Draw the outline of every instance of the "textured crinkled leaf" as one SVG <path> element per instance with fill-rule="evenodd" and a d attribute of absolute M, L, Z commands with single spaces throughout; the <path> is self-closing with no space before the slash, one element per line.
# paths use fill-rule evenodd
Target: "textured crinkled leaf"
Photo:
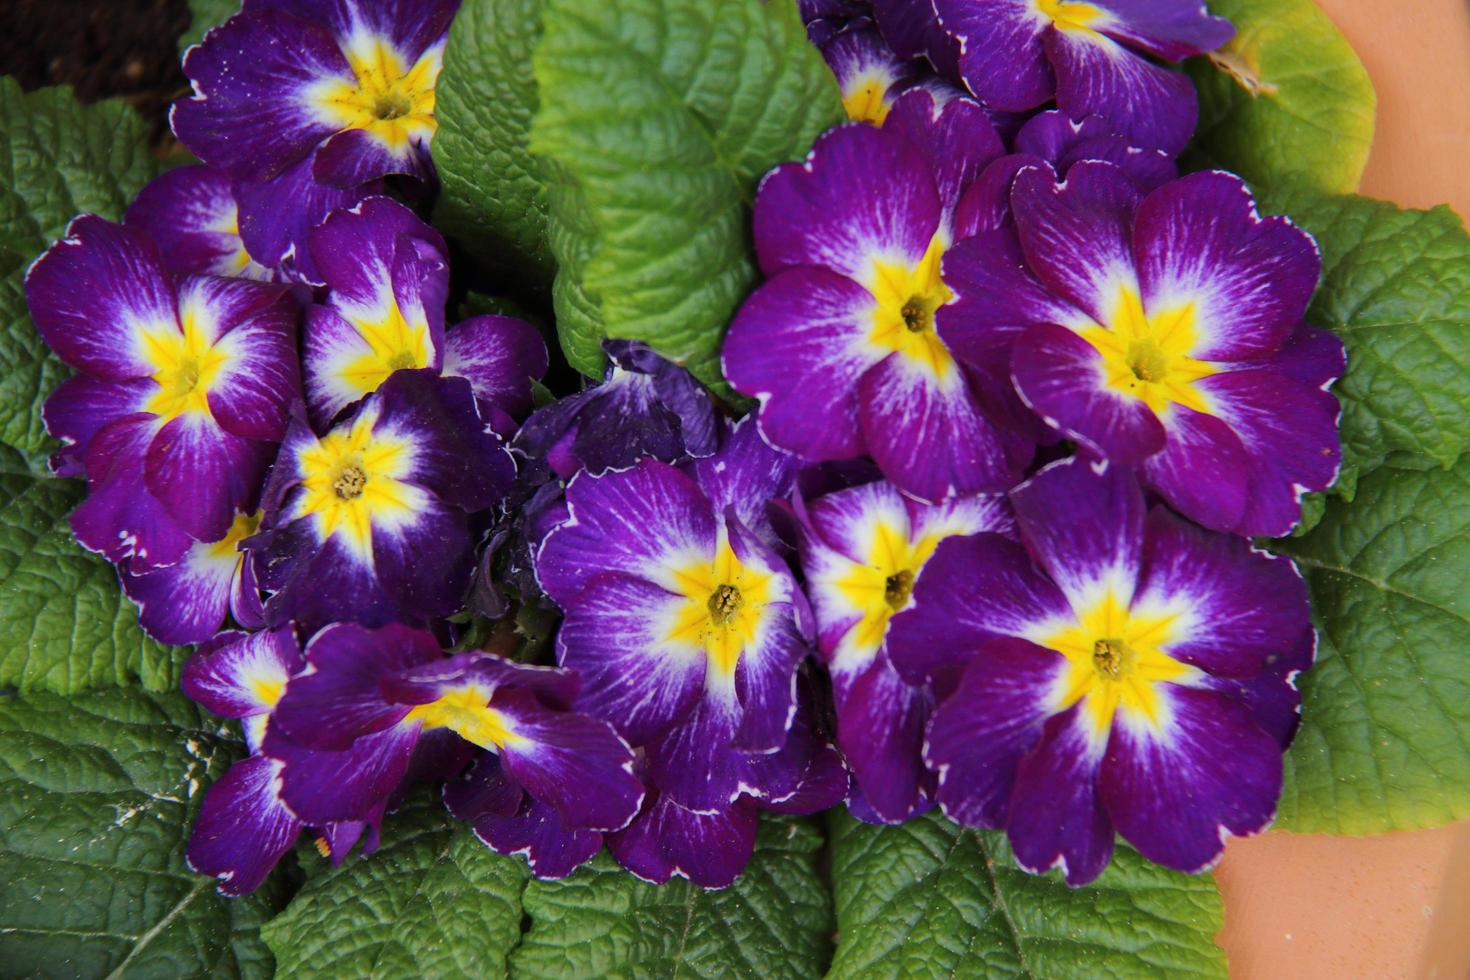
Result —
<path fill-rule="evenodd" d="M 1002 834 L 962 829 L 936 812 L 884 828 L 863 824 L 842 812 L 831 813 L 833 885 L 840 942 L 828 977 L 1092 977 L 1225 976 L 1225 958 L 1213 941 L 1222 924 L 1222 905 L 1212 877 L 1186 875 L 1151 864 L 1121 843 L 1110 867 L 1091 886 L 1071 890 L 1056 875 L 1034 876 L 1016 868 Z"/>
<path fill-rule="evenodd" d="M 77 977 L 270 977 L 273 959 L 257 934 L 260 923 L 285 903 L 285 883 L 277 877 L 247 898 L 225 899 L 216 893 L 213 880 L 193 874 L 184 864 L 184 848 L 205 789 L 239 755 L 238 741 L 224 735 L 183 696 L 116 690 L 63 699 L 52 694 L 0 695 L 0 963 L 6 976 Z"/>
<path fill-rule="evenodd" d="M 819 977 L 831 953 L 831 903 L 815 867 L 822 837 L 807 822 L 772 817 L 762 822 L 754 857 L 737 881 L 727 889 L 707 892 L 679 878 L 659 887 L 640 881 L 618 867 L 605 853 L 562 882 L 531 881 L 523 899 L 531 927 L 511 957 L 512 974 L 521 977 L 756 977 L 766 980 Z"/>
<path fill-rule="evenodd" d="M 531 70 L 531 53 L 539 38 L 542 0 L 464 0 L 452 27 L 436 95 L 436 117 L 439 124 L 432 150 L 443 188 L 434 216 L 437 227 L 458 240 L 475 259 L 494 272 L 514 272 L 517 285 L 547 286 L 555 268 L 546 238 L 546 196 L 537 165 L 526 145 L 537 102 L 536 81 Z"/>
<path fill-rule="evenodd" d="M 201 41 L 208 30 L 222 23 L 241 9 L 241 0 L 187 0 L 191 18 L 189 27 L 180 38 L 178 43 L 180 52 Z"/>
<path fill-rule="evenodd" d="M 792 0 L 629 0 L 608 6 L 582 0 L 545 0 L 544 35 L 533 56 L 541 103 L 530 132 L 532 151 L 549 159 L 551 246 L 559 264 L 555 296 L 563 346 L 572 365 L 599 377 L 602 360 L 598 344 L 604 335 L 645 340 L 710 384 L 719 382 L 718 349 L 728 320 L 757 278 L 749 240 L 750 207 L 759 178 L 775 164 L 803 157 L 818 134 L 844 118 L 834 80 L 802 28 Z"/>
<path fill-rule="evenodd" d="M 66 517 L 82 498 L 82 483 L 28 471 L 18 453 L 0 446 L 0 686 L 13 685 L 24 691 L 39 689 L 67 694 L 94 687 L 140 683 L 150 690 L 167 691 L 176 685 L 185 651 L 160 645 L 141 632 L 135 607 L 122 594 L 115 571 L 101 558 L 83 551 L 73 537 Z"/>
<path fill-rule="evenodd" d="M 1333 389 L 1343 403 L 1344 473 L 1340 488 L 1349 495 L 1358 474 L 1367 473 L 1393 452 L 1415 452 L 1447 465 L 1470 447 L 1470 240 L 1460 219 L 1445 206 L 1429 211 L 1403 209 L 1364 197 L 1322 195 L 1295 187 L 1266 193 L 1261 206 L 1273 212 L 1284 212 L 1316 238 L 1323 254 L 1323 280 L 1307 316 L 1311 322 L 1334 329 L 1348 349 L 1348 373 Z"/>
<path fill-rule="evenodd" d="M 1286 783 L 1277 823 L 1292 830 L 1360 834 L 1429 827 L 1470 816 L 1470 590 L 1470 460 L 1469 456 L 1450 469 L 1386 465 L 1361 479 L 1353 502 L 1332 499 L 1320 524 L 1305 537 L 1278 542 L 1276 547 L 1296 558 L 1307 578 L 1320 636 L 1317 663 L 1298 680 L 1303 693 L 1302 726 L 1287 759 Z"/>
<path fill-rule="evenodd" d="M 13 79 L 0 77 L 0 240 L 0 442 L 21 451 L 36 466 L 44 459 L 47 438 L 38 413 L 41 402 L 68 372 L 49 352 L 30 321 L 24 297 L 22 278 L 30 262 L 62 234 L 68 222 L 78 213 L 92 212 L 113 220 L 120 219 L 130 200 L 158 170 L 148 150 L 146 125 L 131 108 L 115 99 L 82 107 L 65 86 L 24 93 Z"/>
<path fill-rule="evenodd" d="M 276 957 L 282 977 L 502 977 L 507 953 L 519 938 L 522 914 L 520 896 L 528 875 L 524 860 L 497 855 L 476 839 L 466 824 L 453 820 L 433 794 L 424 793 L 385 821 L 382 848 L 370 856 L 352 855 L 335 870 L 317 856 L 305 859 L 310 878 L 285 911 L 266 925 L 262 933 Z"/>
<path fill-rule="evenodd" d="M 1223 167 L 1263 186 L 1294 179 L 1326 191 L 1345 192 L 1356 190 L 1368 158 L 1375 127 L 1376 95 L 1369 76 L 1351 46 L 1313 0 L 1210 0 L 1210 12 L 1229 18 L 1237 28 L 1236 37 L 1219 51 L 1190 61 L 1188 67 L 1199 91 L 1200 119 L 1192 149 L 1184 162 L 1195 167 Z"/>

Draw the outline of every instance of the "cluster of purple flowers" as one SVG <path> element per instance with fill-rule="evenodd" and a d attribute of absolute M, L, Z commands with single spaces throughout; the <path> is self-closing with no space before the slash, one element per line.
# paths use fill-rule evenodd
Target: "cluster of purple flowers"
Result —
<path fill-rule="evenodd" d="M 735 422 L 685 370 L 635 342 L 609 340 L 602 382 L 532 410 L 549 351 L 536 328 L 510 316 L 477 316 L 447 328 L 448 246 L 408 204 L 431 193 L 434 87 L 454 0 L 249 0 L 185 59 L 196 94 L 175 106 L 174 132 L 205 163 L 168 172 L 143 191 L 121 225 L 83 215 L 27 274 L 28 300 L 41 335 L 76 372 L 45 405 L 58 473 L 86 478 L 89 496 L 72 517 L 77 540 L 113 561 L 147 631 L 166 643 L 197 644 L 182 685 L 205 708 L 243 723 L 249 754 L 208 790 L 187 858 L 231 895 L 255 889 L 306 828 L 332 861 L 376 847 L 383 818 L 415 784 L 442 780 L 446 807 L 497 852 L 523 854 L 537 876 L 564 877 L 603 846 L 640 878 L 728 885 L 750 858 L 760 810 L 808 814 L 845 802 L 861 820 L 896 823 L 936 805 L 959 823 L 1007 829 L 1021 865 L 1088 882 L 1108 863 L 1116 831 L 1152 860 L 1188 871 L 1211 865 L 1228 835 L 1257 832 L 1272 818 L 1300 701 L 1293 680 L 1315 655 L 1304 584 L 1291 563 L 1250 546 L 1297 524 L 1302 495 L 1335 479 L 1341 343 L 1301 321 L 1319 272 L 1314 242 L 1284 219 L 1261 217 L 1240 179 L 1213 171 L 1180 178 L 1173 158 L 1194 129 L 1194 94 L 1185 76 L 1157 64 L 1218 46 L 1231 27 L 1178 0 L 813 0 L 802 7 L 855 121 L 823 135 L 806 161 L 776 167 L 759 186 L 753 224 L 765 278 L 730 324 L 725 376 L 759 408 Z M 464 611 L 496 619 L 537 604 L 560 611 L 554 667 L 468 646 Z"/>

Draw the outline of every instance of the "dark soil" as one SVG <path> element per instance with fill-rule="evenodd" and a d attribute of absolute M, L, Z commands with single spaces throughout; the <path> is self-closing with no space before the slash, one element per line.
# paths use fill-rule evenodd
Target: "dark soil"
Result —
<path fill-rule="evenodd" d="M 71 85 L 84 103 L 116 95 L 133 105 L 153 127 L 157 141 L 165 140 L 167 106 L 189 90 L 181 69 L 177 41 L 191 20 L 186 0 L 0 0 L 0 74 L 15 76 L 25 90 L 62 84 Z"/>

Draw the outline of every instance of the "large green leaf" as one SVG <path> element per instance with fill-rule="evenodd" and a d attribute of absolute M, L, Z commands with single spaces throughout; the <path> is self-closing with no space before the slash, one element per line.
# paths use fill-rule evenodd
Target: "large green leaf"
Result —
<path fill-rule="evenodd" d="M 116 690 L 64 700 L 51 694 L 0 697 L 0 969 L 7 976 L 74 977 L 270 977 L 273 963 L 256 930 L 284 901 L 284 883 L 273 879 L 247 899 L 225 899 L 216 893 L 213 880 L 188 872 L 182 854 L 205 787 L 236 757 L 239 743 L 223 736 L 183 696 Z"/>
<path fill-rule="evenodd" d="M 545 0 L 544 35 L 533 56 L 541 103 L 531 130 L 531 149 L 549 161 L 551 245 L 560 265 L 555 298 L 563 346 L 571 365 L 593 376 L 601 375 L 603 335 L 644 340 L 686 365 L 707 384 L 719 382 L 718 350 L 728 320 L 757 278 L 749 240 L 750 207 L 758 179 L 775 164 L 802 157 L 818 134 L 844 118 L 834 80 L 802 28 L 792 0 L 629 0 L 607 6 L 576 0 Z"/>
<path fill-rule="evenodd" d="M 93 687 L 142 683 L 148 690 L 165 691 L 175 686 L 184 651 L 158 645 L 139 629 L 136 610 L 121 592 L 115 571 L 102 558 L 85 553 L 72 538 L 67 516 L 82 498 L 82 484 L 28 471 L 18 454 L 0 445 L 0 686 L 13 685 L 24 691 L 40 689 L 67 694 Z"/>
<path fill-rule="evenodd" d="M 1188 66 L 1200 94 L 1200 122 L 1187 164 L 1227 168 L 1262 186 L 1293 179 L 1327 191 L 1344 192 L 1356 190 L 1373 140 L 1376 97 L 1371 81 L 1355 52 L 1313 0 L 1209 0 L 1211 12 L 1231 19 L 1238 33 L 1224 48 L 1206 57 L 1193 59 Z"/>
<path fill-rule="evenodd" d="M 1470 460 L 1469 456 L 1449 470 L 1391 463 L 1362 478 L 1353 501 L 1331 500 L 1322 521 L 1309 535 L 1276 544 L 1297 559 L 1307 577 L 1320 635 L 1318 663 L 1299 680 L 1304 699 L 1301 730 L 1287 758 L 1287 780 L 1278 820 L 1290 830 L 1362 833 L 1429 827 L 1470 816 L 1470 591 Z"/>
<path fill-rule="evenodd" d="M 1090 977 L 1225 976 L 1225 957 L 1212 941 L 1222 924 L 1222 907 L 1212 877 L 1183 875 L 1149 863 L 1121 843 L 1110 868 L 1092 885 L 1074 891 L 1053 875 L 1035 877 L 1015 867 L 1002 834 L 964 830 L 935 812 L 895 826 L 877 827 L 859 823 L 844 812 L 832 813 L 832 876 L 840 941 L 829 977 L 835 978 L 898 977 Z"/>
<path fill-rule="evenodd" d="M 531 53 L 539 38 L 542 0 L 465 0 L 453 24 L 436 95 L 436 116 L 439 126 L 432 149 L 443 188 L 435 213 L 435 224 L 462 244 L 485 267 L 498 272 L 515 271 L 518 285 L 546 286 L 555 268 L 546 236 L 547 201 L 537 165 L 526 145 L 537 103 L 536 82 L 531 69 Z"/>
<path fill-rule="evenodd" d="M 807 823 L 789 819 L 769 819 L 762 823 L 754 858 L 733 885 L 721 891 L 704 891 L 678 878 L 658 887 L 635 879 L 604 854 L 563 882 L 531 881 L 523 898 L 531 928 L 510 958 L 513 974 L 528 977 L 756 977 L 766 980 L 819 977 L 830 953 L 831 905 L 815 864 L 822 837 Z"/>
<path fill-rule="evenodd" d="M 136 193 L 157 171 L 148 150 L 146 125 L 131 108 L 116 100 L 83 107 L 75 101 L 69 88 L 52 88 L 24 94 L 12 78 L 0 79 L 0 251 L 0 442 L 21 451 L 33 465 L 41 463 L 47 441 L 39 416 L 39 403 L 65 375 L 67 369 L 50 354 L 29 320 L 21 281 L 30 262 L 62 234 L 68 222 L 78 213 L 92 212 L 116 221 Z"/>
<path fill-rule="evenodd" d="M 506 954 L 519 938 L 522 914 L 520 898 L 527 876 L 524 860 L 496 855 L 474 837 L 466 825 L 452 819 L 434 794 L 422 794 L 384 824 L 382 849 L 369 857 L 351 856 L 340 867 L 329 870 L 318 856 L 308 859 L 311 877 L 284 912 L 265 926 L 263 932 L 284 977 L 491 977 L 504 975 Z"/>
<path fill-rule="evenodd" d="M 1267 192 L 1262 207 L 1285 213 L 1316 237 L 1323 256 L 1323 279 L 1308 314 L 1309 321 L 1334 329 L 1348 348 L 1348 373 L 1333 389 L 1345 406 L 1341 426 L 1345 460 L 1342 488 L 1349 497 L 1357 474 L 1368 472 L 1393 452 L 1413 452 L 1448 465 L 1470 446 L 1470 240 L 1460 219 L 1445 206 L 1429 211 L 1399 209 L 1391 204 L 1351 195 L 1331 196 L 1294 188 Z"/>

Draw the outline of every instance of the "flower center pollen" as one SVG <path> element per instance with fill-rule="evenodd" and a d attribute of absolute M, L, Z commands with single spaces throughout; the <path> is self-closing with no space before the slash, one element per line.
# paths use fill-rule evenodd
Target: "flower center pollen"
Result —
<path fill-rule="evenodd" d="M 332 488 L 337 497 L 343 500 L 352 500 L 361 496 L 367 480 L 365 472 L 358 465 L 348 465 L 342 469 L 333 481 Z"/>
<path fill-rule="evenodd" d="M 394 120 L 409 114 L 412 110 L 412 101 L 407 94 L 395 88 L 391 88 L 379 93 L 373 103 L 372 112 L 377 119 L 384 121 Z"/>
<path fill-rule="evenodd" d="M 1126 353 L 1126 362 L 1134 377 L 1143 382 L 1162 382 L 1168 372 L 1169 361 L 1168 354 L 1149 338 L 1133 342 Z"/>
<path fill-rule="evenodd" d="M 744 604 L 744 598 L 738 587 L 730 584 L 721 584 L 711 593 L 707 606 L 710 617 L 714 624 L 721 626 L 728 624 L 736 615 Z"/>
<path fill-rule="evenodd" d="M 1119 680 L 1131 666 L 1137 655 L 1121 638 L 1104 638 L 1094 641 L 1093 660 L 1095 669 L 1102 679 L 1113 681 Z"/>
<path fill-rule="evenodd" d="M 907 603 L 911 595 L 914 582 L 914 572 L 904 569 L 888 577 L 885 582 L 884 598 L 889 607 L 896 611 L 902 609 Z"/>
<path fill-rule="evenodd" d="M 908 299 L 901 309 L 901 315 L 906 328 L 911 332 L 918 333 L 928 330 L 932 326 L 933 312 L 931 305 L 921 295 L 914 295 Z"/>

